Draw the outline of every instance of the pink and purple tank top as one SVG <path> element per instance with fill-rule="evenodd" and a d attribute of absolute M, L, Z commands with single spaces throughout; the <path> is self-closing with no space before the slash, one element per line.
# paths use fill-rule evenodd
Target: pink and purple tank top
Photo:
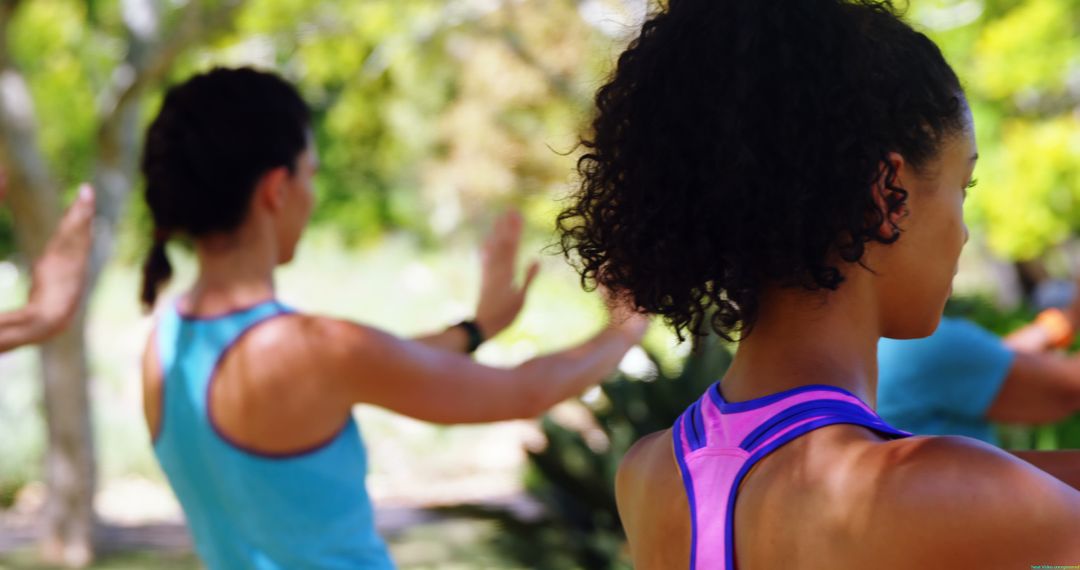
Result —
<path fill-rule="evenodd" d="M 720 384 L 716 383 L 678 418 L 672 429 L 675 453 L 688 498 L 692 520 L 691 570 L 735 570 L 734 533 L 734 509 L 737 490 L 744 477 L 756 463 L 780 447 L 813 430 L 834 424 L 851 424 L 863 426 L 891 439 L 909 437 L 910 433 L 889 426 L 868 406 L 850 392 L 833 386 L 809 385 L 743 402 L 727 402 L 721 394 Z"/>

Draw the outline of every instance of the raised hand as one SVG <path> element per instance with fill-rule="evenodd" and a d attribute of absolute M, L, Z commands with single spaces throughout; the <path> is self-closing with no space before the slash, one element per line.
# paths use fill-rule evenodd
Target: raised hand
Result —
<path fill-rule="evenodd" d="M 42 256 L 34 265 L 32 272 L 32 282 L 27 308 L 35 317 L 37 328 L 42 340 L 59 333 L 66 327 L 74 315 L 81 299 L 85 284 L 92 237 L 92 226 L 95 199 L 93 189 L 85 183 L 80 188 L 77 198 L 64 215 L 50 239 Z"/>
<path fill-rule="evenodd" d="M 498 217 L 492 231 L 483 244 L 482 253 L 482 281 L 476 316 L 476 322 L 484 338 L 492 338 L 511 324 L 520 312 L 523 306 L 527 292 L 538 272 L 540 266 L 534 261 L 528 268 L 520 288 L 515 281 L 515 268 L 521 238 L 523 222 L 521 215 L 515 211 L 510 211 Z"/>

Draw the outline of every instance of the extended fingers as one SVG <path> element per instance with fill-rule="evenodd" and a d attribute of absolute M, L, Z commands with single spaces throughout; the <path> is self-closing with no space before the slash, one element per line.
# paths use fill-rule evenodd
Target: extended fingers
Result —
<path fill-rule="evenodd" d="M 522 224 L 520 214 L 510 211 L 497 218 L 490 235 L 484 244 L 482 252 L 485 265 L 489 271 L 496 272 L 499 280 L 511 281 L 520 239 Z"/>
<path fill-rule="evenodd" d="M 95 210 L 95 198 L 93 189 L 88 184 L 83 184 L 80 188 L 76 199 L 64 214 L 47 247 L 48 249 L 58 252 L 79 252 L 79 255 L 83 255 L 90 249 L 92 233 L 92 226 Z"/>
<path fill-rule="evenodd" d="M 94 214 L 95 200 L 95 194 L 93 188 L 88 184 L 85 183 L 80 186 L 77 198 L 69 208 L 62 219 L 61 226 L 65 228 L 71 228 L 77 226 L 88 225 L 92 219 Z"/>
<path fill-rule="evenodd" d="M 521 290 L 523 296 L 531 286 L 539 272 L 540 266 L 538 261 L 533 261 L 528 267 Z"/>

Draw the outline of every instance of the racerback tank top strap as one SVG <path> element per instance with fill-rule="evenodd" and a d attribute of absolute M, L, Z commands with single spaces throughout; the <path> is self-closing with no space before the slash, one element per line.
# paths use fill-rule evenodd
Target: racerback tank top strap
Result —
<path fill-rule="evenodd" d="M 717 382 L 678 418 L 672 429 L 674 449 L 690 507 L 692 524 L 691 570 L 735 570 L 734 547 L 734 509 L 737 492 L 742 481 L 753 466 L 778 448 L 811 431 L 831 425 L 842 424 L 860 425 L 889 438 L 909 437 L 910 433 L 889 426 L 867 405 L 848 391 L 828 385 L 809 385 L 744 402 L 726 402 Z"/>
<path fill-rule="evenodd" d="M 212 316 L 192 316 L 183 314 L 175 304 L 162 312 L 158 322 L 156 337 L 156 349 L 164 380 L 162 416 L 158 439 L 166 429 L 189 433 L 214 427 L 207 421 L 208 389 L 214 372 L 229 349 L 257 325 L 267 320 L 293 311 L 276 300 L 268 300 L 243 309 Z M 168 382 L 170 376 L 182 377 L 184 381 Z"/>
<path fill-rule="evenodd" d="M 395 567 L 384 542 L 376 532 L 373 509 L 365 484 L 368 457 L 356 421 L 349 415 L 339 430 L 324 441 L 284 453 L 269 453 L 250 448 L 232 439 L 215 424 L 209 393 L 223 358 L 250 332 L 261 324 L 294 311 L 272 300 L 234 312 L 210 317 L 184 316 L 172 306 L 159 317 L 156 340 L 163 381 L 162 415 L 153 450 L 184 511 L 196 551 L 208 570 L 290 570 L 298 568 L 391 570 Z M 309 381 L 302 374 L 294 380 L 298 383 Z M 273 353 L 253 357 L 274 359 Z"/>

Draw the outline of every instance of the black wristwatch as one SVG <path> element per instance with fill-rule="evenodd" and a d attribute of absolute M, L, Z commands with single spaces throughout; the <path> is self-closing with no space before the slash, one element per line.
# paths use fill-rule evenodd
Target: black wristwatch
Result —
<path fill-rule="evenodd" d="M 485 340 L 483 334 L 474 320 L 467 320 L 456 324 L 454 327 L 460 327 L 464 329 L 468 337 L 468 342 L 466 352 L 470 354 L 474 353 Z"/>

